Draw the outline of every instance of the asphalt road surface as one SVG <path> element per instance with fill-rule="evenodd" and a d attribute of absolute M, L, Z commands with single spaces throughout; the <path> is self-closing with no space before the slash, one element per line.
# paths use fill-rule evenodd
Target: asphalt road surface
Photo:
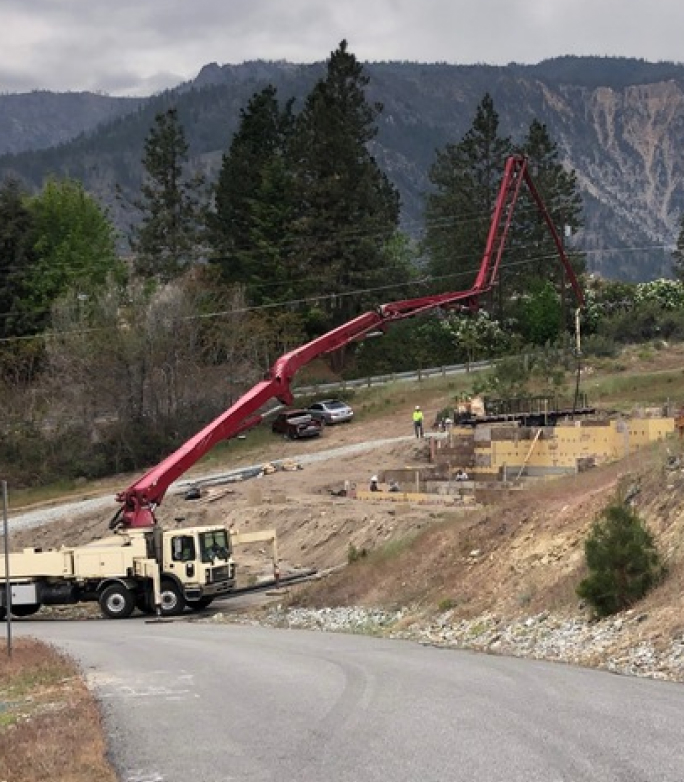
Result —
<path fill-rule="evenodd" d="M 112 758 L 124 782 L 276 782 L 475 782 L 681 782 L 684 778 L 684 690 L 681 685 L 636 679 L 555 664 L 473 654 L 369 637 L 188 622 L 154 623 L 134 619 L 123 621 L 15 621 L 14 634 L 31 634 L 60 645 L 80 661 L 104 708 Z"/>

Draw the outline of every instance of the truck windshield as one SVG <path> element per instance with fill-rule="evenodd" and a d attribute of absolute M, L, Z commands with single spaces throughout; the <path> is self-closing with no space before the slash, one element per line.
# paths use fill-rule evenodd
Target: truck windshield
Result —
<path fill-rule="evenodd" d="M 213 563 L 216 558 L 227 562 L 230 555 L 230 548 L 227 531 L 223 529 L 200 533 L 199 537 L 200 543 L 201 561 L 207 563 Z"/>

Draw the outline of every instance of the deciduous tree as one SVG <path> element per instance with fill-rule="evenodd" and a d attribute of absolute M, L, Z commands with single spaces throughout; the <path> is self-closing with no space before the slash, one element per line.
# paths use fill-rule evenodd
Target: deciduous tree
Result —
<path fill-rule="evenodd" d="M 53 180 L 47 182 L 41 193 L 30 199 L 29 206 L 33 221 L 33 252 L 36 258 L 31 265 L 26 278 L 27 298 L 26 303 L 38 324 L 43 325 L 48 322 L 52 304 L 71 289 L 85 295 L 105 283 L 110 275 L 123 275 L 123 267 L 116 251 L 116 232 L 105 212 L 93 197 L 87 194 L 81 184 L 70 180 Z"/>

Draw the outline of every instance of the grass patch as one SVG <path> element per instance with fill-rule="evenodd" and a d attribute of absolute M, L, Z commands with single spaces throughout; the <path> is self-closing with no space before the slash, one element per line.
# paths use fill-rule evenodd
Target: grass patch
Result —
<path fill-rule="evenodd" d="M 374 565 L 391 561 L 399 557 L 411 547 L 416 537 L 416 533 L 413 533 L 397 539 L 390 541 L 378 548 L 370 552 L 368 558 L 370 563 Z"/>
<path fill-rule="evenodd" d="M 22 638 L 15 641 L 11 660 L 4 653 L 0 660 L 0 779 L 15 782 L 53 782 L 58 779 L 67 782 L 116 782 L 116 776 L 107 759 L 100 712 L 91 694 L 80 677 L 77 666 L 67 657 L 55 649 L 34 639 Z"/>

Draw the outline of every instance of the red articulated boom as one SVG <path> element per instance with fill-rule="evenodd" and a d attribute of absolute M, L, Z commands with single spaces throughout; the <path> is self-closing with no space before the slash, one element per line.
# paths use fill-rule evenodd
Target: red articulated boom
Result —
<path fill-rule="evenodd" d="M 384 304 L 334 329 L 279 358 L 272 367 L 265 380 L 258 383 L 225 412 L 115 498 L 122 506 L 110 525 L 132 528 L 153 526 L 156 522 L 154 512 L 171 484 L 221 441 L 231 438 L 261 422 L 262 416 L 256 413 L 268 401 L 275 399 L 287 405 L 294 401 L 290 385 L 297 371 L 316 358 L 363 339 L 371 332 L 384 331 L 393 323 L 434 309 L 477 309 L 480 295 L 490 292 L 496 281 L 515 206 L 523 181 L 529 190 L 554 240 L 560 258 L 580 306 L 583 301 L 583 295 L 553 222 L 529 174 L 527 158 L 513 155 L 507 161 L 492 219 L 483 258 L 473 286 L 469 289 Z"/>

